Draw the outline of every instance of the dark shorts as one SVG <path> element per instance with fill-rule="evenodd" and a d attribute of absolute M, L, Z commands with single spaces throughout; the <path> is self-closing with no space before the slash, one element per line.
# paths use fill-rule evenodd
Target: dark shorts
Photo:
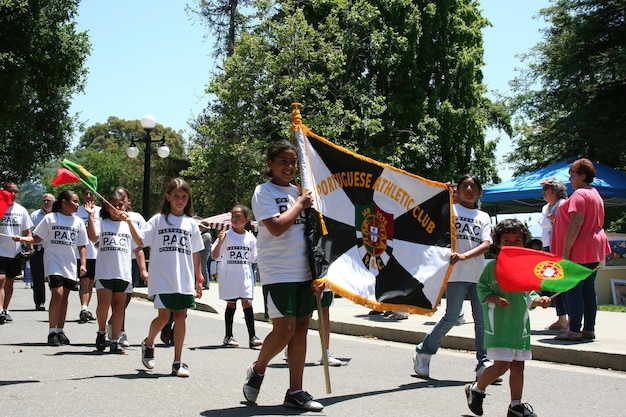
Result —
<path fill-rule="evenodd" d="M 98 279 L 95 284 L 96 290 L 102 289 L 106 289 L 111 291 L 114 293 L 132 293 L 132 283 L 121 279 Z"/>
<path fill-rule="evenodd" d="M 191 308 L 195 308 L 195 296 L 175 293 L 176 294 L 156 294 L 154 301 L 155 308 L 166 308 L 172 310 L 181 310 Z"/>
<path fill-rule="evenodd" d="M 73 291 L 78 291 L 78 285 L 77 281 L 57 275 L 52 275 L 48 276 L 49 286 L 50 289 L 61 287 Z"/>
<path fill-rule="evenodd" d="M 80 275 L 80 259 L 77 259 L 77 276 L 81 279 L 87 278 L 93 280 L 95 279 L 95 271 L 96 259 L 86 259 L 86 265 L 87 273 L 83 276 Z"/>
<path fill-rule="evenodd" d="M 270 318 L 293 317 L 297 318 L 306 316 L 312 313 L 315 308 L 316 303 L 311 281 L 295 283 L 281 283 L 265 285 L 262 287 L 265 301 L 265 308 L 266 316 Z"/>
<path fill-rule="evenodd" d="M 0 257 L 0 274 L 4 274 L 8 278 L 14 278 L 19 275 L 20 275 L 22 271 L 21 266 L 22 268 L 21 262 L 13 257 L 14 258 L 4 257 Z"/>

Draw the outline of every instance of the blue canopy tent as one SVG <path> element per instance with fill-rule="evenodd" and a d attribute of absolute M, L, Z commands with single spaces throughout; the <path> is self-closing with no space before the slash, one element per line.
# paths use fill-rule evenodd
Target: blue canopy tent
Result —
<path fill-rule="evenodd" d="M 571 162 L 564 160 L 551 165 L 525 174 L 500 184 L 484 188 L 481 199 L 481 209 L 493 216 L 500 214 L 540 212 L 542 207 L 546 203 L 542 197 L 540 181 L 551 176 L 562 181 L 566 184 L 569 196 L 573 191 L 569 179 L 569 166 Z M 605 207 L 613 207 L 626 206 L 626 173 L 613 169 L 601 164 L 595 163 L 596 176 L 591 185 L 596 188 L 605 201 Z"/>

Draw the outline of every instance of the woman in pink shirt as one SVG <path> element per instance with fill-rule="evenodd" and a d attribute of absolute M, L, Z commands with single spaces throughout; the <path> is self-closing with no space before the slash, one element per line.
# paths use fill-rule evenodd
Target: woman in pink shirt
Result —
<path fill-rule="evenodd" d="M 596 174 L 595 168 L 590 160 L 583 158 L 577 160 L 570 165 L 569 172 L 571 185 L 575 191 L 567 200 L 560 204 L 555 220 L 552 239 L 551 252 L 562 257 L 594 269 L 610 250 L 607 237 L 603 229 L 604 217 L 604 203 L 597 190 L 591 186 Z M 596 271 L 590 276 L 566 293 L 569 316 L 569 331 L 563 332 L 556 336 L 557 340 L 578 341 L 584 339 L 595 339 L 595 323 L 597 308 L 597 301 L 595 289 Z"/>

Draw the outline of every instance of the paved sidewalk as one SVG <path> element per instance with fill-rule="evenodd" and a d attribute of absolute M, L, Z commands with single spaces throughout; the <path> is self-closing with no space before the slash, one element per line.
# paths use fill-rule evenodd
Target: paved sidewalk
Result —
<path fill-rule="evenodd" d="M 596 340 L 578 342 L 558 341 L 553 339 L 557 332 L 542 330 L 555 321 L 556 316 L 554 308 L 543 309 L 537 308 L 531 311 L 532 345 L 533 359 L 623 371 L 626 371 L 626 313 L 607 312 L 599 311 L 596 322 Z M 370 337 L 392 341 L 416 344 L 420 342 L 442 316 L 445 311 L 445 298 L 439 308 L 432 316 L 410 315 L 408 319 L 396 321 L 377 316 L 368 316 L 369 309 L 342 298 L 335 298 L 334 303 L 330 310 L 331 332 L 342 334 Z M 465 350 L 474 350 L 474 334 L 471 310 L 468 300 L 464 305 L 465 324 L 455 326 L 442 341 L 441 347 L 445 348 Z M 211 289 L 203 291 L 202 299 L 197 300 L 197 309 L 218 314 L 224 314 L 226 303 L 218 298 L 218 284 L 211 281 Z M 263 296 L 258 286 L 253 305 L 257 320 L 263 320 Z M 147 288 L 136 288 L 134 295 L 140 297 L 147 297 Z M 316 314 L 311 322 L 311 328 L 317 329 Z"/>

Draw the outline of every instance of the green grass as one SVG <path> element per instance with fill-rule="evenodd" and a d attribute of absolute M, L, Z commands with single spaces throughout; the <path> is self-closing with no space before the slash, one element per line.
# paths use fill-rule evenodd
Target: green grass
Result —
<path fill-rule="evenodd" d="M 603 304 L 602 305 L 598 305 L 598 310 L 600 311 L 621 312 L 626 312 L 626 306 L 624 305 Z"/>

